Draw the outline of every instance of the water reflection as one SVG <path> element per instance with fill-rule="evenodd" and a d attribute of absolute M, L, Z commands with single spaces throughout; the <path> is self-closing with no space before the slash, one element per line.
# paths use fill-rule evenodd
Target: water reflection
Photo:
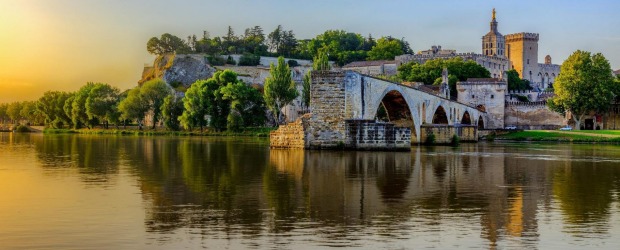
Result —
<path fill-rule="evenodd" d="M 561 224 L 566 237 L 557 241 L 585 243 L 570 237 L 610 238 L 612 215 L 618 212 L 618 196 L 620 189 L 620 149 L 612 146 L 587 145 L 501 144 L 464 144 L 459 147 L 414 147 L 412 152 L 340 152 L 289 150 L 270 150 L 265 141 L 248 141 L 237 139 L 91 136 L 41 136 L 9 137 L 0 133 L 1 144 L 16 145 L 34 144 L 39 161 L 44 169 L 77 168 L 82 181 L 90 185 L 111 185 L 123 170 L 133 176 L 144 201 L 146 231 L 162 235 L 192 233 L 211 239 L 244 239 L 246 247 L 256 246 L 254 240 L 286 236 L 292 245 L 311 243 L 321 246 L 364 246 L 404 240 L 415 241 L 420 246 L 450 246 L 539 248 L 545 230 L 540 224 Z M 459 232 L 470 237 L 448 243 L 433 240 Z M 478 241 L 470 238 L 472 234 L 479 235 Z"/>

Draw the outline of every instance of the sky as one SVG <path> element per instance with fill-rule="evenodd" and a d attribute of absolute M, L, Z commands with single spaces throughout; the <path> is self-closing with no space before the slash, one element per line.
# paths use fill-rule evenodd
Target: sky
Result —
<path fill-rule="evenodd" d="M 0 103 L 37 99 L 47 90 L 75 91 L 87 82 L 104 82 L 125 90 L 136 86 L 145 64 L 152 64 L 154 57 L 145 50 L 149 38 L 167 33 L 183 38 L 193 34 L 200 36 L 205 29 L 213 36 L 223 36 L 229 25 L 240 35 L 248 27 L 260 25 L 267 35 L 280 23 L 286 30 L 293 30 L 298 39 L 312 38 L 328 29 L 341 29 L 376 38 L 389 35 L 407 40 L 415 51 L 429 49 L 433 44 L 463 52 L 481 52 L 481 37 L 488 32 L 492 9 L 496 7 L 499 30 L 502 34 L 522 32 L 539 33 L 539 62 L 544 62 L 544 56 L 550 54 L 554 63 L 560 64 L 577 49 L 604 53 L 614 70 L 620 69 L 620 0 L 547 0 L 543 1 L 455 0 L 432 1 L 402 0 L 315 0 L 311 1 L 289 0 L 179 0 L 175 1 L 155 0 L 0 0 Z"/>

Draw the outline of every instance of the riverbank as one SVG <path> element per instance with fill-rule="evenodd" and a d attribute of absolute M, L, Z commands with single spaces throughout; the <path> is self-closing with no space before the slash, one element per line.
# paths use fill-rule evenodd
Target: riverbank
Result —
<path fill-rule="evenodd" d="M 519 131 L 495 136 L 495 140 L 516 141 L 525 141 L 548 142 L 565 142 L 588 143 L 609 143 L 620 144 L 620 131 L 610 130 L 584 131 L 566 131 L 544 130 L 529 130 L 525 131 Z"/>
<path fill-rule="evenodd" d="M 105 135 L 125 135 L 148 136 L 230 136 L 259 137 L 269 137 L 270 132 L 277 128 L 265 127 L 260 127 L 258 128 L 247 128 L 238 132 L 222 131 L 224 132 L 210 131 L 206 130 L 202 132 L 198 131 L 176 131 L 145 129 L 141 130 L 135 129 L 102 129 L 98 128 L 90 129 L 52 129 L 48 128 L 42 131 L 46 134 L 82 134 Z"/>

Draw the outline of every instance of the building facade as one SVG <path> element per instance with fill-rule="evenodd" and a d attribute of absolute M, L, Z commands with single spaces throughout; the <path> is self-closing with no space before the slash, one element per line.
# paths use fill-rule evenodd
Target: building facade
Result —
<path fill-rule="evenodd" d="M 461 57 L 465 60 L 473 60 L 490 71 L 491 78 L 503 78 L 504 72 L 514 68 L 517 71 L 522 79 L 529 80 L 533 88 L 537 91 L 541 91 L 552 86 L 553 83 L 560 72 L 560 66 L 556 64 L 552 64 L 551 56 L 547 55 L 544 63 L 538 63 L 538 48 L 539 34 L 525 32 L 503 35 L 499 32 L 495 9 L 493 11 L 489 32 L 482 37 L 481 47 L 482 49 L 481 54 L 473 53 L 458 53 L 454 50 L 449 50 L 441 49 L 441 46 L 433 46 L 431 50 L 421 51 L 415 54 L 407 54 L 395 57 L 395 60 L 400 64 L 414 61 L 419 63 L 423 63 L 432 59 L 448 59 L 457 57 Z"/>

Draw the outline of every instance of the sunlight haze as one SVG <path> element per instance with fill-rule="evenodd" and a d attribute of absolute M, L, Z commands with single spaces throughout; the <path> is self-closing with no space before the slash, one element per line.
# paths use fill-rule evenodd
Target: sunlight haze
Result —
<path fill-rule="evenodd" d="M 280 23 L 286 29 L 292 29 L 298 39 L 309 39 L 329 29 L 341 29 L 374 37 L 389 36 L 407 39 L 414 51 L 425 50 L 434 45 L 463 52 L 480 52 L 480 38 L 487 32 L 492 8 L 496 8 L 500 33 L 532 32 L 540 34 L 539 49 L 540 62 L 546 54 L 551 55 L 554 63 L 560 64 L 574 51 L 580 49 L 604 54 L 614 70 L 620 69 L 620 32 L 616 31 L 620 24 L 617 14 L 620 2 L 608 0 L 582 1 L 493 1 L 489 0 L 469 1 L 315 1 L 214 1 L 196 0 L 178 1 L 144 0 L 132 1 L 110 0 L 0 0 L 0 103 L 7 102 L 38 99 L 43 92 L 51 90 L 74 91 L 87 82 L 105 82 L 124 90 L 136 86 L 145 63 L 152 63 L 154 57 L 146 52 L 146 42 L 151 37 L 167 33 L 183 38 L 193 34 L 200 35 L 207 29 L 212 36 L 223 36 L 229 24 L 240 35 L 245 28 L 260 25 L 268 35 Z"/>

